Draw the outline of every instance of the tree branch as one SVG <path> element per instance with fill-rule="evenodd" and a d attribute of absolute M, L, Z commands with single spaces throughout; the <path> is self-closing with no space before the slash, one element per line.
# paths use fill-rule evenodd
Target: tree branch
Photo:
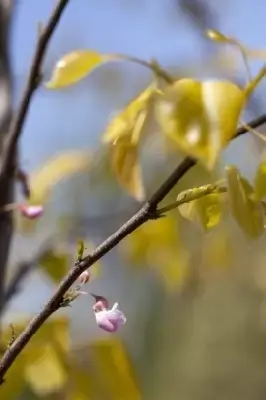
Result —
<path fill-rule="evenodd" d="M 40 82 L 42 77 L 42 73 L 41 69 L 48 45 L 56 28 L 57 27 L 63 12 L 69 1 L 70 0 L 59 0 L 45 28 L 41 30 L 31 65 L 27 82 L 17 113 L 11 123 L 10 129 L 5 141 L 3 155 L 0 165 L 0 176 L 7 174 L 12 162 L 13 155 L 15 152 L 18 140 L 22 132 L 29 108 L 32 97 Z"/>
<path fill-rule="evenodd" d="M 84 271 L 90 267 L 112 249 L 123 239 L 149 220 L 158 218 L 157 211 L 157 206 L 166 196 L 180 180 L 184 176 L 186 172 L 196 164 L 196 161 L 190 157 L 186 157 L 168 178 L 134 216 L 132 217 L 93 251 L 87 256 L 80 261 L 75 263 L 73 267 L 62 281 L 55 293 L 46 304 L 38 315 L 31 320 L 25 329 L 8 349 L 5 353 L 0 363 L 0 381 L 3 382 L 5 374 L 32 337 L 42 325 L 54 312 L 60 308 L 65 294 L 80 275 Z M 253 129 L 265 123 L 266 123 L 266 113 L 260 117 L 248 123 Z M 236 137 L 249 131 L 244 127 L 240 127 L 236 133 Z"/>

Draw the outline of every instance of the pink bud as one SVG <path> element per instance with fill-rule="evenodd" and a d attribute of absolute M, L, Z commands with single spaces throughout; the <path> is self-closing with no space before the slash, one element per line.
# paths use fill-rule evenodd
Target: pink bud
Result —
<path fill-rule="evenodd" d="M 90 278 L 90 274 L 88 270 L 85 270 L 84 273 L 83 271 L 79 277 L 79 281 L 82 283 L 80 284 L 87 284 L 85 283 L 89 282 Z"/>
<path fill-rule="evenodd" d="M 44 209 L 43 206 L 39 205 L 33 205 L 21 204 L 20 206 L 19 204 L 19 209 L 22 215 L 30 219 L 36 219 L 40 217 L 43 213 Z"/>
<path fill-rule="evenodd" d="M 118 303 L 115 303 L 113 307 L 111 309 L 107 309 L 105 308 L 101 309 L 94 307 L 100 302 L 97 302 L 93 308 L 95 315 L 97 325 L 102 329 L 109 332 L 116 332 L 119 328 L 125 324 L 127 320 L 126 319 L 125 315 L 118 309 Z"/>

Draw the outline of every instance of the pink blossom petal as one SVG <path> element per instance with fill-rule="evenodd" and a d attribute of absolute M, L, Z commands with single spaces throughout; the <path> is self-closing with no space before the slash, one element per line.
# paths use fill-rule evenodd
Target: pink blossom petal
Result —
<path fill-rule="evenodd" d="M 103 311 L 98 312 L 95 314 L 96 318 L 96 322 L 99 327 L 100 328 L 104 330 L 109 332 L 113 332 L 117 331 L 118 327 L 118 326 L 109 320 L 107 316 L 107 311 L 103 310 Z"/>
<path fill-rule="evenodd" d="M 44 209 L 43 206 L 39 205 L 31 205 L 24 204 L 20 205 L 19 209 L 22 215 L 30 219 L 35 219 L 39 217 L 43 214 Z"/>

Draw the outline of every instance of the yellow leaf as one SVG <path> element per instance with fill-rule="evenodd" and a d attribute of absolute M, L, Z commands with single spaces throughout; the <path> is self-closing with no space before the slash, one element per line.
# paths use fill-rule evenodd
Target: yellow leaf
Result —
<path fill-rule="evenodd" d="M 5 377 L 5 381 L 3 385 L 1 385 L 0 391 L 1 399 L 6 400 L 19 399 L 22 392 L 26 385 L 26 383 L 24 379 L 23 372 L 25 364 L 25 357 L 23 353 L 22 353 L 11 366 L 7 373 Z"/>
<path fill-rule="evenodd" d="M 78 367 L 74 362 L 71 362 L 69 374 L 70 386 L 69 384 L 70 390 L 68 390 L 68 400 L 93 400 L 92 389 L 93 383 L 89 371 L 87 371 L 83 368 Z"/>
<path fill-rule="evenodd" d="M 154 257 L 152 263 L 152 268 L 158 273 L 166 287 L 167 290 L 172 292 L 180 288 L 187 278 L 189 273 L 189 253 L 182 247 L 177 245 L 175 249 L 169 249 L 166 251 L 162 249 L 155 250 Z"/>
<path fill-rule="evenodd" d="M 247 97 L 251 95 L 262 80 L 265 77 L 266 73 L 266 67 L 262 67 L 264 68 L 261 68 L 257 75 L 256 75 L 254 79 L 251 80 L 248 84 L 245 89 L 245 96 Z"/>
<path fill-rule="evenodd" d="M 84 170 L 90 165 L 91 161 L 90 155 L 84 152 L 78 151 L 68 151 L 70 152 L 63 153 L 56 156 L 47 161 L 41 168 L 32 174 L 30 178 L 31 194 L 31 198 L 30 200 L 31 204 L 42 204 L 46 198 L 49 194 L 52 187 L 65 178 L 70 176 L 76 173 Z"/>
<path fill-rule="evenodd" d="M 41 353 L 36 357 L 35 361 L 31 360 L 25 367 L 24 372 L 25 379 L 31 387 L 34 392 L 38 395 L 46 395 L 59 391 L 65 384 L 67 380 L 67 376 L 66 372 L 55 351 L 51 345 L 43 343 L 41 349 Z"/>
<path fill-rule="evenodd" d="M 46 84 L 46 88 L 51 89 L 58 89 L 72 85 L 76 83 L 85 77 L 93 70 L 102 63 L 110 59 L 110 57 L 102 55 L 94 51 L 80 50 L 69 53 L 65 55 L 59 60 L 55 66 L 50 80 Z"/>
<path fill-rule="evenodd" d="M 69 255 L 65 254 L 58 254 L 54 251 L 47 251 L 41 258 L 39 261 L 40 266 L 44 269 L 47 274 L 57 283 L 61 281 L 61 280 L 65 275 L 69 268 L 70 263 L 70 259 Z"/>
<path fill-rule="evenodd" d="M 221 151 L 235 134 L 239 117 L 245 100 L 244 92 L 234 84 L 228 81 L 210 81 L 208 80 L 201 82 L 190 79 L 182 79 L 167 88 L 164 95 L 158 101 L 156 109 L 156 116 L 163 132 L 175 141 L 179 149 L 189 155 L 200 160 L 209 170 L 213 168 Z"/>
<path fill-rule="evenodd" d="M 115 338 L 110 338 L 112 339 L 99 340 L 91 346 L 94 364 L 106 391 L 106 398 L 140 400 L 141 396 L 134 377 L 131 365 L 124 347 L 120 341 Z"/>
<path fill-rule="evenodd" d="M 197 211 L 198 211 L 200 221 L 205 230 L 209 230 L 213 228 L 217 225 L 218 225 L 221 219 L 221 206 L 220 195 L 216 193 L 213 193 L 196 200 Z"/>
<path fill-rule="evenodd" d="M 258 201 L 262 199 L 262 198 L 266 196 L 266 163 L 264 160 L 259 166 L 256 173 L 254 184 L 255 197 Z"/>
<path fill-rule="evenodd" d="M 206 236 L 205 236 L 202 249 L 203 265 L 212 268 L 227 268 L 232 261 L 233 252 L 233 248 L 232 243 L 229 236 L 227 232 L 219 232 L 218 233 Z"/>
<path fill-rule="evenodd" d="M 210 39 L 216 42 L 226 43 L 230 43 L 231 41 L 231 39 L 220 32 L 216 30 L 210 29 L 209 28 L 206 32 L 206 36 Z"/>
<path fill-rule="evenodd" d="M 151 84 L 148 88 L 139 94 L 134 100 L 130 102 L 124 110 L 111 120 L 104 134 L 102 139 L 104 143 L 113 143 L 119 138 L 123 136 L 130 136 L 132 143 L 138 143 L 146 121 L 148 115 L 149 107 L 153 98 L 155 94 L 155 85 Z"/>
<path fill-rule="evenodd" d="M 254 200 L 254 193 L 252 188 L 248 182 L 240 176 L 238 171 L 235 167 L 231 166 L 226 168 L 226 171 L 228 183 L 228 189 L 231 209 L 233 215 L 235 219 L 238 224 L 247 235 L 254 238 L 261 236 L 264 230 L 264 212 L 261 203 Z"/>
<path fill-rule="evenodd" d="M 142 201 L 144 198 L 144 189 L 142 181 L 141 170 L 140 164 L 138 158 L 138 146 L 132 142 L 130 136 L 120 136 L 111 147 L 111 160 L 112 168 L 118 181 L 123 188 L 132 196 L 138 201 Z"/>

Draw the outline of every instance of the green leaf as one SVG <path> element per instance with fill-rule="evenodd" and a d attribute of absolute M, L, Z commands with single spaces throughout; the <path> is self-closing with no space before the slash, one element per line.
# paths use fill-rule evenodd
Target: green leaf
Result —
<path fill-rule="evenodd" d="M 164 95 L 159 98 L 156 109 L 156 116 L 163 132 L 175 141 L 179 150 L 199 160 L 209 169 L 213 169 L 219 155 L 230 139 L 235 135 L 239 117 L 244 104 L 245 97 L 243 91 L 237 86 L 231 82 L 227 81 L 215 81 L 207 80 L 202 82 L 190 79 L 182 79 L 167 88 Z"/>
<path fill-rule="evenodd" d="M 112 168 L 119 183 L 127 192 L 130 195 L 136 199 L 136 200 L 141 201 L 144 199 L 144 189 L 142 181 L 141 171 L 140 164 L 138 158 L 138 146 L 132 142 L 130 136 L 122 136 L 117 139 L 110 149 L 111 153 L 111 162 Z"/>
<path fill-rule="evenodd" d="M 58 89 L 72 85 L 76 83 L 85 77 L 97 67 L 104 62 L 110 60 L 110 56 L 101 55 L 98 52 L 86 50 L 80 50 L 69 53 L 65 55 L 59 60 L 55 66 L 50 79 L 46 84 L 46 88 L 51 89 Z"/>
<path fill-rule="evenodd" d="M 254 201 L 254 192 L 251 186 L 245 179 L 241 177 L 237 169 L 233 166 L 228 166 L 226 170 L 228 185 L 229 196 L 232 213 L 236 221 L 242 230 L 249 236 L 253 238 L 259 237 L 263 234 L 264 228 L 264 215 L 263 208 L 260 202 Z"/>
<path fill-rule="evenodd" d="M 256 173 L 254 184 L 255 197 L 258 201 L 262 199 L 262 198 L 266 196 L 266 160 L 259 165 L 259 166 Z"/>
<path fill-rule="evenodd" d="M 125 109 L 112 119 L 107 128 L 104 134 L 102 139 L 104 143 L 114 143 L 115 141 L 123 136 L 130 136 L 132 143 L 138 143 L 141 137 L 148 114 L 150 106 L 155 94 L 155 87 L 154 83 L 153 83 L 136 97 L 136 98 L 127 105 Z"/>
<path fill-rule="evenodd" d="M 80 239 L 79 241 L 78 239 L 77 250 L 77 260 L 80 261 L 83 257 L 85 247 L 84 242 L 84 241 Z"/>
<path fill-rule="evenodd" d="M 40 265 L 51 278 L 58 284 L 61 280 L 66 274 L 69 268 L 70 262 L 70 258 L 68 254 L 57 253 L 54 251 L 47 251 L 42 257 L 39 262 Z"/>

